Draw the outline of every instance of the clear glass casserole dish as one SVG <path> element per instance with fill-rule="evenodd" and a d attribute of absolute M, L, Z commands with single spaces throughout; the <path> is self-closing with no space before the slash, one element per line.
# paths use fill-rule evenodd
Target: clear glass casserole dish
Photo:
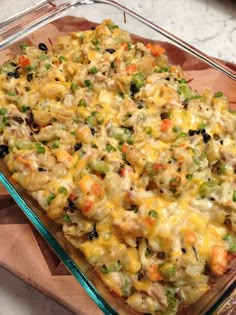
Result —
<path fill-rule="evenodd" d="M 49 45 L 55 41 L 58 36 L 76 30 L 84 30 L 94 25 L 85 21 L 86 20 L 98 23 L 111 16 L 111 9 L 114 22 L 127 31 L 134 33 L 134 37 L 144 41 L 148 39 L 160 42 L 165 48 L 171 64 L 180 64 L 184 71 L 186 78 L 191 80 L 191 86 L 199 92 L 206 88 L 220 90 L 227 96 L 232 107 L 236 104 L 235 93 L 236 81 L 236 73 L 226 64 L 215 61 L 172 35 L 113 1 L 106 0 L 102 1 L 44 1 L 38 4 L 34 8 L 12 18 L 1 24 L 1 49 L 0 53 L 1 63 L 8 59 L 9 53 L 16 53 L 20 43 L 29 40 L 33 43 L 45 42 Z M 82 255 L 75 253 L 73 249 L 63 238 L 60 228 L 47 219 L 37 203 L 20 187 L 12 180 L 9 172 L 2 161 L 0 161 L 1 171 L 1 182 L 6 188 L 36 228 L 49 243 L 71 272 L 105 314 L 135 314 L 123 302 L 112 295 L 88 265 Z M 201 300 L 184 311 L 187 314 L 205 314 L 215 307 L 226 291 L 227 295 L 235 286 L 235 275 L 233 271 L 223 276 Z M 236 261 L 232 261 L 232 271 Z"/>

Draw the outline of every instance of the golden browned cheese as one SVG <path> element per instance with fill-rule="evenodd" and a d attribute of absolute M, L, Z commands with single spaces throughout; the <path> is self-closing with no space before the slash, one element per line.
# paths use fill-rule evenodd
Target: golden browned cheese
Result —
<path fill-rule="evenodd" d="M 122 30 L 110 20 L 106 20 L 93 30 L 77 31 L 59 38 L 56 44 L 47 50 L 32 46 L 21 45 L 22 53 L 1 66 L 0 82 L 0 153 L 15 180 L 24 187 L 54 221 L 61 225 L 66 239 L 76 248 L 80 250 L 108 287 L 122 297 L 136 311 L 153 314 L 175 314 L 179 306 L 178 295 L 185 304 L 192 304 L 208 291 L 209 275 L 204 274 L 207 265 L 214 276 L 220 276 L 226 271 L 230 255 L 236 251 L 235 235 L 236 227 L 236 186 L 235 182 L 236 152 L 236 114 L 229 110 L 227 99 L 220 91 L 204 91 L 201 96 L 188 85 L 179 65 L 170 65 L 164 49 L 157 44 L 133 42 L 128 32 Z"/>

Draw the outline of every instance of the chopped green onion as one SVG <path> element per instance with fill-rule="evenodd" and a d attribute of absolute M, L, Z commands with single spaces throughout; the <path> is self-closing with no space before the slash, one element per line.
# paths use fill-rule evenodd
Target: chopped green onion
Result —
<path fill-rule="evenodd" d="M 187 134 L 184 132 L 179 132 L 177 136 L 177 138 L 186 138 Z"/>
<path fill-rule="evenodd" d="M 38 56 L 40 57 L 37 57 L 41 60 L 43 60 L 47 59 L 47 55 L 44 53 Z"/>
<path fill-rule="evenodd" d="M 14 91 L 9 91 L 8 90 L 7 95 L 12 96 L 16 96 L 18 94 Z"/>
<path fill-rule="evenodd" d="M 79 119 L 80 118 L 77 117 L 73 118 L 73 122 L 76 123 L 80 122 L 79 121 Z"/>
<path fill-rule="evenodd" d="M 68 214 L 65 214 L 63 218 L 63 220 L 67 223 L 71 223 L 71 220 Z"/>
<path fill-rule="evenodd" d="M 186 174 L 186 178 L 187 180 L 191 180 L 193 176 L 192 174 Z"/>
<path fill-rule="evenodd" d="M 209 182 L 205 182 L 200 185 L 199 190 L 200 197 L 204 198 L 209 196 L 212 192 L 214 192 L 216 188 L 216 184 L 214 182 L 208 181 Z M 235 193 L 235 199 L 236 197 L 236 191 Z M 236 202 L 236 199 L 235 200 Z"/>
<path fill-rule="evenodd" d="M 149 248 L 146 248 L 145 251 L 145 257 L 150 257 L 152 252 L 151 251 Z"/>
<path fill-rule="evenodd" d="M 229 247 L 229 251 L 233 253 L 236 253 L 236 243 L 235 243 L 231 234 L 228 234 L 224 236 L 223 239 L 225 241 L 226 241 Z"/>
<path fill-rule="evenodd" d="M 236 191 L 234 189 L 233 194 L 233 198 L 232 196 L 233 202 L 236 202 Z"/>
<path fill-rule="evenodd" d="M 173 129 L 174 132 L 180 132 L 181 130 L 182 129 L 178 126 L 174 126 Z"/>
<path fill-rule="evenodd" d="M 134 213 L 138 213 L 138 207 L 136 206 L 132 206 L 131 209 Z"/>
<path fill-rule="evenodd" d="M 109 166 L 103 161 L 102 160 L 98 160 L 96 161 L 92 161 L 89 165 L 90 168 L 95 171 L 99 173 L 105 174 L 109 172 L 110 170 Z"/>
<path fill-rule="evenodd" d="M 160 265 L 159 270 L 165 277 L 169 278 L 173 277 L 176 273 L 176 266 L 174 264 L 170 263 L 166 263 L 162 265 Z"/>
<path fill-rule="evenodd" d="M 92 41 L 93 46 L 94 45 L 98 45 L 99 43 L 99 42 L 98 38 L 93 38 Z"/>
<path fill-rule="evenodd" d="M 131 84 L 135 84 L 138 90 L 142 87 L 144 86 L 145 82 L 145 78 L 143 74 L 143 72 L 138 72 L 132 75 L 132 77 Z"/>
<path fill-rule="evenodd" d="M 111 266 L 103 265 L 102 264 L 101 270 L 102 272 L 106 274 L 106 273 L 113 272 L 117 272 L 121 270 L 122 268 L 122 266 L 119 261 L 117 263 Z"/>
<path fill-rule="evenodd" d="M 20 49 L 23 51 L 25 51 L 27 47 L 28 47 L 30 46 L 26 44 L 24 43 L 20 45 Z"/>
<path fill-rule="evenodd" d="M 112 23 L 106 25 L 110 30 L 119 28 L 119 26 L 114 24 L 110 24 Z"/>
<path fill-rule="evenodd" d="M 201 123 L 199 123 L 198 128 L 200 130 L 202 130 L 206 128 L 206 124 L 203 122 Z"/>

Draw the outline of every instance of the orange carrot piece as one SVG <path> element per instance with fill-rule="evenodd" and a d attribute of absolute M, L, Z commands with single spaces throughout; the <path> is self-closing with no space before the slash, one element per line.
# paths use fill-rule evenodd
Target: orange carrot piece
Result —
<path fill-rule="evenodd" d="M 121 149 L 122 153 L 126 153 L 128 149 L 128 145 L 124 144 L 123 144 Z"/>
<path fill-rule="evenodd" d="M 149 49 L 150 49 L 151 52 L 153 56 L 157 57 L 165 53 L 165 49 L 161 46 L 157 44 L 153 44 L 149 43 L 145 46 Z"/>
<path fill-rule="evenodd" d="M 137 71 L 137 67 L 136 64 L 131 64 L 126 67 L 126 71 L 128 74 L 132 74 Z"/>
<path fill-rule="evenodd" d="M 171 126 L 171 120 L 167 118 L 166 120 L 165 118 L 162 122 L 160 129 L 162 131 L 167 131 Z"/>
<path fill-rule="evenodd" d="M 29 58 L 28 58 L 23 55 L 22 54 L 19 58 L 19 64 L 23 67 L 28 66 L 26 65 L 30 65 L 30 61 Z"/>
<path fill-rule="evenodd" d="M 164 170 L 168 168 L 168 165 L 160 163 L 155 163 L 153 164 L 153 168 L 155 171 L 159 171 Z"/>
<path fill-rule="evenodd" d="M 150 280 L 155 281 L 159 281 L 164 279 L 163 275 L 158 271 L 158 266 L 156 265 L 150 265 L 147 271 L 147 275 Z"/>
<path fill-rule="evenodd" d="M 87 200 L 83 208 L 84 213 L 85 212 L 89 212 L 92 208 L 94 205 L 93 201 L 89 200 Z"/>
<path fill-rule="evenodd" d="M 124 50 L 128 50 L 128 44 L 125 42 L 124 41 L 121 45 L 121 47 L 125 48 L 124 49 Z"/>
<path fill-rule="evenodd" d="M 188 244 L 192 246 L 193 245 L 196 243 L 197 239 L 195 233 L 191 231 L 190 231 L 186 233 L 185 239 Z"/>

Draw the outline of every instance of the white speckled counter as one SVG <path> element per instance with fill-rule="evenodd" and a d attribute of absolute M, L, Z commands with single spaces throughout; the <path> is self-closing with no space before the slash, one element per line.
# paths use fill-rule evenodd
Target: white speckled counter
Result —
<path fill-rule="evenodd" d="M 233 0 L 177 0 L 116 0 L 120 3 L 155 23 L 206 53 L 212 56 L 236 63 L 236 2 Z M 0 315 L 50 315 L 54 314 L 63 315 L 73 314 L 66 310 L 48 298 L 44 296 L 31 287 L 2 269 L 0 269 Z M 0 2 L 0 21 L 1 21 L 23 9 L 24 9 L 37 2 L 36 0 L 5 0 Z"/>

